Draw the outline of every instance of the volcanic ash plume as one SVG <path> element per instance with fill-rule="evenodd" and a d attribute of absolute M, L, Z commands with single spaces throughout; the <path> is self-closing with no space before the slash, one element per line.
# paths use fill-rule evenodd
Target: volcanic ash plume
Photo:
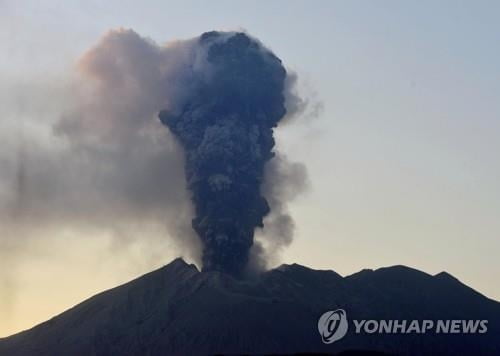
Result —
<path fill-rule="evenodd" d="M 265 164 L 274 156 L 273 149 L 274 145 L 273 130 L 286 113 L 284 91 L 286 72 L 279 58 L 263 47 L 260 43 L 243 33 L 207 32 L 198 39 L 198 46 L 204 50 L 203 71 L 193 68 L 191 82 L 192 91 L 184 98 L 182 107 L 160 111 L 159 118 L 178 139 L 185 151 L 185 173 L 195 210 L 192 226 L 201 239 L 203 246 L 203 269 L 223 271 L 238 276 L 242 274 L 249 258 L 249 251 L 253 244 L 255 227 L 263 227 L 263 219 L 269 212 L 269 205 L 261 193 Z"/>

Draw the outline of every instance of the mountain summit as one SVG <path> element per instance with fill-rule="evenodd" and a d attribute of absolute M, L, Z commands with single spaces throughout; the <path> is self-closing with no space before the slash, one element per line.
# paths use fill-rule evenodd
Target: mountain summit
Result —
<path fill-rule="evenodd" d="M 188 355 L 226 353 L 234 354 L 318 352 L 337 353 L 349 350 L 363 350 L 412 355 L 427 354 L 500 354 L 500 303 L 489 299 L 463 284 L 445 271 L 434 276 L 403 266 L 396 266 L 372 270 L 364 270 L 346 277 L 329 270 L 313 270 L 297 264 L 281 266 L 265 273 L 253 280 L 239 280 L 219 272 L 203 272 L 179 258 L 163 267 L 120 286 L 96 295 L 59 315 L 31 329 L 0 340 L 0 355 Z M 486 333 L 437 333 L 433 331 L 401 333 L 357 332 L 353 320 L 373 320 L 488 320 Z M 345 309 L 349 326 L 345 337 L 331 344 L 324 344 L 318 330 L 318 320 L 323 313 L 338 309 Z"/>

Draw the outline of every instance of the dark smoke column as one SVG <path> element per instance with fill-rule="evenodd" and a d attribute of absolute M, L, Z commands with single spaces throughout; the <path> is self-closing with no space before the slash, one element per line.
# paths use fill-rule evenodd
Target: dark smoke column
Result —
<path fill-rule="evenodd" d="M 286 73 L 280 59 L 244 33 L 207 32 L 199 38 L 199 45 L 206 49 L 209 74 L 193 78 L 195 85 L 180 113 L 162 111 L 159 115 L 161 120 L 179 140 L 186 153 L 185 174 L 196 212 L 192 225 L 203 243 L 203 269 L 222 271 L 240 277 L 248 261 L 250 249 L 253 243 L 255 227 L 263 226 L 263 218 L 269 213 L 269 206 L 260 191 L 265 163 L 275 155 L 272 151 L 274 146 L 273 129 L 285 114 L 284 84 Z"/>

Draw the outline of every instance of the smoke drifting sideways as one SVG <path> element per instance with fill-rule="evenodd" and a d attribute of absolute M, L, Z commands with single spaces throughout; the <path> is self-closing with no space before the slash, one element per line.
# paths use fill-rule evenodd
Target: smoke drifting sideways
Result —
<path fill-rule="evenodd" d="M 38 234 L 43 226 L 76 230 L 115 229 L 115 246 L 150 232 L 141 230 L 144 224 L 163 226 L 185 254 L 208 270 L 222 270 L 239 277 L 247 266 L 265 266 L 268 257 L 291 241 L 293 221 L 285 209 L 289 198 L 295 195 L 281 193 L 302 189 L 307 178 L 302 165 L 288 163 L 282 155 L 279 160 L 273 159 L 273 130 L 280 119 L 292 116 L 306 103 L 297 95 L 295 86 L 287 84 L 289 77 L 280 60 L 256 40 L 243 33 L 210 32 L 196 38 L 159 45 L 131 30 L 122 29 L 109 32 L 78 61 L 79 76 L 72 81 L 63 95 L 50 99 L 64 104 L 64 111 L 43 135 L 31 135 L 35 130 L 25 130 L 21 154 L 15 154 L 16 143 L 11 137 L 11 154 L 0 155 L 3 166 L 9 168 L 0 173 L 1 217 L 5 236 L 12 235 L 19 241 L 20 236 Z M 37 113 L 25 112 L 25 127 L 36 127 Z M 263 244 L 253 244 L 254 228 L 259 229 Z M 165 128 L 157 117 L 161 111 L 161 120 L 170 130 Z M 30 108 L 29 99 L 22 106 Z M 277 209 L 268 215 L 270 206 Z M 197 231 L 197 239 L 190 225 Z"/>
<path fill-rule="evenodd" d="M 30 252 L 22 253 L 23 245 L 29 251 L 34 243 L 41 246 L 71 237 L 92 240 L 100 238 L 109 255 L 126 257 L 132 249 L 141 248 L 145 262 L 134 257 L 130 262 L 130 270 L 134 273 L 143 272 L 179 255 L 195 261 L 199 259 L 199 241 L 190 227 L 191 207 L 183 175 L 183 152 L 156 118 L 159 111 L 186 86 L 178 77 L 187 61 L 189 41 L 160 46 L 130 30 L 114 30 L 107 33 L 80 57 L 71 73 L 63 72 L 21 81 L 0 84 L 0 99 L 5 120 L 0 121 L 0 134 L 3 144 L 0 161 L 0 262 L 4 253 L 16 248 L 18 260 L 27 260 Z M 2 274 L 8 270 L 0 267 L 0 280 Z M 158 251 L 167 252 L 162 257 Z"/>

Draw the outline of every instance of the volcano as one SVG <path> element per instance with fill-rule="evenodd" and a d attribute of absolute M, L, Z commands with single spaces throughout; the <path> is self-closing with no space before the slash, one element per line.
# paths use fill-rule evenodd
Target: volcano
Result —
<path fill-rule="evenodd" d="M 163 267 L 120 286 L 98 294 L 55 317 L 28 330 L 0 340 L 0 355 L 178 355 L 223 354 L 345 353 L 358 352 L 412 355 L 433 354 L 500 354 L 500 303 L 485 297 L 444 272 L 433 276 L 405 266 L 395 266 L 373 270 L 366 270 L 344 277 L 331 270 L 314 270 L 297 264 L 281 266 L 266 272 L 252 280 L 240 280 L 218 271 L 201 272 L 180 258 Z M 488 320 L 486 333 L 380 333 L 356 333 L 353 320 Z M 341 308 L 346 311 L 350 329 L 343 338 L 331 344 L 324 344 L 318 330 L 318 320 L 324 312 Z"/>

